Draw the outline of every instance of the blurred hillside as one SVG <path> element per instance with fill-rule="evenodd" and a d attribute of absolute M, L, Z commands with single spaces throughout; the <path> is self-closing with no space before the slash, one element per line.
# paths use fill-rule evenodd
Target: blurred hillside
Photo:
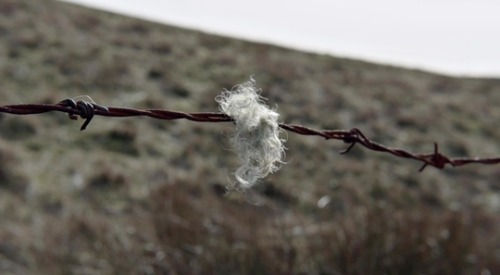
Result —
<path fill-rule="evenodd" d="M 287 164 L 247 193 L 224 191 L 238 162 L 227 142 L 233 125 L 197 123 L 186 121 L 158 121 L 146 118 L 95 118 L 86 131 L 79 132 L 80 124 L 57 112 L 34 116 L 0 115 L 0 274 L 427 274 L 500 274 L 500 235 L 498 227 L 500 167 L 475 165 L 441 171 L 430 168 L 418 174 L 419 163 L 356 148 L 346 155 L 337 154 L 346 144 L 288 133 Z M 377 142 L 418 152 L 431 152 L 436 141 L 449 156 L 492 156 L 500 154 L 500 130 L 496 125 L 500 118 L 500 79 L 462 79 L 322 55 L 308 54 L 264 44 L 257 44 L 166 26 L 55 1 L 0 0 L 0 104 L 51 103 L 80 95 L 90 95 L 99 105 L 141 108 L 159 108 L 189 112 L 218 111 L 214 97 L 253 76 L 270 106 L 277 106 L 281 121 L 322 129 L 360 129 Z"/>

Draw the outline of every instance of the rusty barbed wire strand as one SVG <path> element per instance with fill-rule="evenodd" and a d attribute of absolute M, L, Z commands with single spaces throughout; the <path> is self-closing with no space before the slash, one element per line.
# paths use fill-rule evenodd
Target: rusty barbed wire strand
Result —
<path fill-rule="evenodd" d="M 91 102 L 81 100 L 77 101 L 73 99 L 67 99 L 55 104 L 23 104 L 0 106 L 0 113 L 6 113 L 18 115 L 27 115 L 38 114 L 55 111 L 60 112 L 67 113 L 70 119 L 76 120 L 78 116 L 85 120 L 80 130 L 84 130 L 95 115 L 110 117 L 123 117 L 146 116 L 157 119 L 168 120 L 185 119 L 198 122 L 229 122 L 233 121 L 230 117 L 225 114 L 216 112 L 205 112 L 189 113 L 159 109 L 151 109 L 143 110 L 131 108 L 115 107 L 107 107 Z M 500 157 L 484 158 L 477 158 L 459 157 L 451 158 L 439 152 L 439 147 L 437 143 L 434 143 L 434 148 L 432 153 L 420 154 L 422 153 L 414 153 L 398 148 L 388 147 L 373 141 L 366 137 L 362 131 L 356 128 L 349 130 L 318 130 L 299 125 L 280 123 L 279 125 L 282 129 L 302 135 L 315 136 L 319 136 L 328 139 L 341 140 L 350 145 L 345 149 L 339 153 L 346 154 L 357 144 L 358 144 L 370 150 L 390 154 L 398 157 L 412 159 L 419 161 L 423 163 L 419 171 L 423 171 L 427 166 L 432 166 L 440 169 L 444 169 L 448 165 L 455 167 L 473 163 L 482 164 L 500 164 Z"/>

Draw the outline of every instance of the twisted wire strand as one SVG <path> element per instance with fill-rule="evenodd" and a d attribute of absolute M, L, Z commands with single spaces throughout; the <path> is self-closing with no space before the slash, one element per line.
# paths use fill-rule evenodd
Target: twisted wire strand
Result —
<path fill-rule="evenodd" d="M 143 110 L 131 108 L 115 107 L 107 107 L 91 102 L 80 100 L 67 99 L 55 104 L 24 104 L 0 106 L 0 112 L 18 115 L 27 115 L 38 114 L 55 111 L 60 112 L 67 113 L 70 119 L 76 120 L 78 116 L 86 120 L 81 127 L 81 131 L 85 129 L 95 115 L 109 117 L 124 117 L 147 116 L 157 119 L 168 120 L 185 119 L 198 122 L 229 122 L 233 121 L 230 117 L 222 113 L 214 112 L 201 112 L 189 113 L 159 109 L 151 109 Z M 434 149 L 432 153 L 414 153 L 398 148 L 384 146 L 371 140 L 360 130 L 356 128 L 349 130 L 319 130 L 310 128 L 300 125 L 280 123 L 279 125 L 282 129 L 302 135 L 322 137 L 326 139 L 332 139 L 341 140 L 350 145 L 345 149 L 339 153 L 346 154 L 357 144 L 358 144 L 370 150 L 390 154 L 398 157 L 412 159 L 424 163 L 418 171 L 422 171 L 428 166 L 432 166 L 439 169 L 443 169 L 448 165 L 456 167 L 474 163 L 481 164 L 500 164 L 500 157 L 484 158 L 479 158 L 457 157 L 451 158 L 439 152 L 439 147 L 437 143 L 434 143 Z"/>

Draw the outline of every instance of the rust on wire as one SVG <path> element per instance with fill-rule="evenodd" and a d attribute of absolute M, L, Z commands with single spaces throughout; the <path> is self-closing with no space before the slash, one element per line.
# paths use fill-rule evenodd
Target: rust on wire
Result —
<path fill-rule="evenodd" d="M 79 117 L 86 119 L 79 130 L 85 130 L 94 116 L 121 117 L 147 116 L 157 119 L 169 120 L 184 119 L 200 122 L 229 122 L 233 121 L 230 117 L 222 113 L 214 112 L 208 112 L 188 113 L 158 109 L 143 110 L 130 108 L 111 107 L 107 107 L 94 103 L 90 98 L 90 102 L 82 100 L 66 99 L 56 104 L 24 104 L 0 106 L 0 112 L 18 115 L 24 115 L 39 114 L 54 111 L 67 113 L 70 119 L 75 120 Z M 317 136 L 327 139 L 332 139 L 341 140 L 348 144 L 348 147 L 339 153 L 346 154 L 357 144 L 358 144 L 370 150 L 390 154 L 398 157 L 412 159 L 419 161 L 423 163 L 419 171 L 423 171 L 427 166 L 432 166 L 440 169 L 444 169 L 448 165 L 455 167 L 473 163 L 484 164 L 500 164 L 500 157 L 488 158 L 451 158 L 439 152 L 439 147 L 437 143 L 434 143 L 433 153 L 424 154 L 412 153 L 403 149 L 388 147 L 373 141 L 366 137 L 362 131 L 356 128 L 349 130 L 318 130 L 299 125 L 281 123 L 279 125 L 282 129 L 302 135 Z"/>

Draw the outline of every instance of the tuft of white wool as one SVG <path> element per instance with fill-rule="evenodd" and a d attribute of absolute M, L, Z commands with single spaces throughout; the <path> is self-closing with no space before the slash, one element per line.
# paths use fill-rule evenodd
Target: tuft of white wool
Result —
<path fill-rule="evenodd" d="M 217 96 L 216 100 L 219 104 L 220 110 L 229 116 L 233 119 L 236 127 L 235 132 L 231 139 L 231 144 L 235 152 L 238 154 L 240 165 L 235 172 L 235 177 L 240 187 L 249 188 L 253 186 L 257 181 L 278 170 L 283 161 L 285 147 L 283 143 L 285 141 L 279 137 L 280 130 L 278 122 L 279 114 L 265 105 L 264 100 L 260 95 L 260 90 L 255 87 L 255 82 L 252 78 L 250 81 L 236 86 L 230 91 L 224 90 L 221 95 Z"/>

